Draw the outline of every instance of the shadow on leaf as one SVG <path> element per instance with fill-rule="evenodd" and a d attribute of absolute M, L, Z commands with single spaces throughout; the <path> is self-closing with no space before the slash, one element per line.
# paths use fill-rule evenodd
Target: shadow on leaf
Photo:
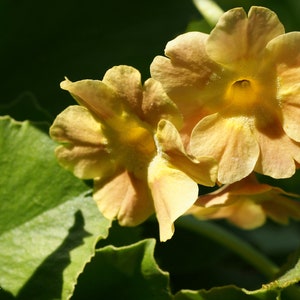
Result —
<path fill-rule="evenodd" d="M 48 256 L 31 277 L 21 290 L 17 298 L 22 300 L 29 299 L 33 300 L 36 299 L 42 300 L 43 299 L 61 299 L 61 297 L 63 286 L 63 272 L 71 262 L 70 253 L 75 248 L 83 244 L 83 239 L 91 234 L 84 230 L 84 219 L 81 211 L 77 211 L 75 214 L 75 218 L 74 225 L 69 230 L 68 235 L 63 242 L 52 254 Z"/>

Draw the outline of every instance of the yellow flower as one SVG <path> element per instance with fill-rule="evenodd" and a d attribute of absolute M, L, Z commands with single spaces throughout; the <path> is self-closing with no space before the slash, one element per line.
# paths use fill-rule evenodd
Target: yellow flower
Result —
<path fill-rule="evenodd" d="M 132 226 L 138 225 L 155 212 L 160 226 L 160 237 L 162 241 L 169 239 L 173 233 L 173 221 L 190 208 L 197 198 L 198 194 L 197 182 L 207 185 L 213 185 L 216 179 L 216 162 L 211 158 L 205 158 L 198 160 L 188 157 L 184 149 L 176 127 L 180 128 L 182 121 L 181 117 L 176 106 L 164 93 L 160 84 L 153 79 L 148 79 L 142 87 L 140 73 L 134 68 L 127 66 L 117 66 L 107 71 L 102 81 L 96 80 L 85 80 L 74 82 L 66 80 L 61 83 L 61 87 L 69 92 L 80 105 L 71 106 L 58 115 L 50 129 L 51 137 L 62 144 L 56 148 L 56 154 L 61 165 L 73 172 L 78 177 L 84 179 L 94 179 L 94 191 L 93 196 L 101 212 L 109 219 L 117 219 L 121 225 Z"/>
<path fill-rule="evenodd" d="M 216 219 L 225 218 L 232 223 L 244 229 L 252 229 L 264 225 L 267 216 L 274 221 L 283 224 L 287 224 L 290 218 L 300 221 L 300 196 L 286 192 L 279 188 L 264 184 L 259 183 L 256 179 L 254 173 L 238 182 L 224 186 L 214 192 L 200 197 L 192 208 L 187 213 L 192 214 L 201 219 Z"/>
<path fill-rule="evenodd" d="M 254 171 L 276 178 L 287 178 L 293 175 L 300 160 L 300 32 L 284 33 L 284 28 L 275 14 L 267 8 L 259 7 L 252 7 L 247 16 L 242 8 L 235 8 L 225 13 L 209 35 L 199 32 L 184 33 L 168 43 L 165 50 L 166 57 L 159 56 L 155 58 L 151 66 L 152 77 L 161 82 L 166 92 L 183 113 L 185 126 L 182 131 L 190 137 L 189 152 L 196 157 L 207 155 L 215 157 L 219 163 L 218 181 L 222 183 L 232 183 L 245 177 Z"/>

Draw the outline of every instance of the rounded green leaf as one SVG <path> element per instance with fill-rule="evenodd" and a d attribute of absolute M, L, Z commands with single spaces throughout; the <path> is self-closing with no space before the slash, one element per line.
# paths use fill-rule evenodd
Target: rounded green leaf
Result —
<path fill-rule="evenodd" d="M 94 254 L 95 244 L 99 239 L 107 236 L 110 222 L 101 215 L 90 195 L 90 189 L 83 181 L 79 180 L 58 165 L 53 152 L 56 145 L 41 128 L 27 122 L 19 123 L 7 117 L 0 117 L 0 164 L 1 168 L 0 181 L 1 192 L 0 207 L 0 287 L 21 299 L 70 299 L 78 277 L 85 265 Z"/>

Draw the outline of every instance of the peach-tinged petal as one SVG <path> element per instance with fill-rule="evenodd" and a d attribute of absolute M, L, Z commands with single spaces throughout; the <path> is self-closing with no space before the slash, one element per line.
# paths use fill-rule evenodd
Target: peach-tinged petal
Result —
<path fill-rule="evenodd" d="M 267 216 L 275 221 L 286 225 L 291 217 L 296 220 L 300 220 L 300 196 L 286 192 L 279 188 L 264 184 L 258 182 L 253 172 L 252 174 L 238 182 L 224 186 L 213 192 L 199 197 L 193 206 L 189 209 L 187 213 L 192 214 L 202 219 L 226 218 L 231 222 L 244 229 L 251 229 L 262 225 Z"/>
<path fill-rule="evenodd" d="M 211 59 L 221 64 L 228 66 L 233 63 L 241 63 L 242 61 L 259 57 L 263 53 L 264 49 L 268 42 L 277 36 L 284 33 L 284 28 L 277 18 L 276 14 L 266 8 L 260 7 L 251 7 L 248 18 L 243 8 L 234 8 L 225 13 L 219 20 L 216 26 L 212 31 L 208 39 L 206 46 L 207 53 Z"/>
<path fill-rule="evenodd" d="M 220 218 L 227 217 L 230 222 L 243 229 L 253 229 L 263 225 L 266 220 L 266 216 L 261 206 L 250 200 L 238 200 L 233 204 L 229 206 L 221 208 L 214 216 L 216 218 Z"/>
<path fill-rule="evenodd" d="M 152 77 L 162 83 L 163 87 L 167 93 L 183 112 L 189 110 L 189 107 L 193 107 L 200 102 L 205 100 L 202 95 L 198 96 L 200 92 L 207 88 L 210 82 L 218 80 L 219 75 L 222 71 L 220 67 L 208 57 L 205 51 L 205 45 L 208 35 L 198 32 L 188 32 L 177 37 L 168 43 L 165 50 L 166 57 L 158 56 L 154 59 L 150 67 Z M 207 93 L 210 95 L 212 91 L 215 95 L 217 88 Z M 187 105 L 187 101 L 189 101 L 194 105 Z"/>
<path fill-rule="evenodd" d="M 170 120 L 178 128 L 182 128 L 182 117 L 177 107 L 173 101 L 167 96 L 160 83 L 154 79 L 150 78 L 145 82 L 144 86 L 143 101 L 142 105 L 143 117 L 144 120 L 149 123 L 150 123 L 155 129 L 160 119 L 165 119 Z"/>
<path fill-rule="evenodd" d="M 105 217 L 111 220 L 118 219 L 119 223 L 124 226 L 135 226 L 146 220 L 154 211 L 153 204 L 149 189 L 144 181 L 139 180 L 126 171 L 124 171 L 115 177 L 105 181 L 99 180 L 94 180 L 94 192 L 93 196 L 99 209 Z"/>
<path fill-rule="evenodd" d="M 260 156 L 255 169 L 258 172 L 270 176 L 274 178 L 288 178 L 292 176 L 295 172 L 296 168 L 296 162 L 300 162 L 300 144 L 293 141 L 285 134 L 278 124 L 274 124 L 263 131 L 255 131 L 256 138 L 260 146 Z"/>
<path fill-rule="evenodd" d="M 199 122 L 193 130 L 190 142 L 190 153 L 197 158 L 204 156 L 212 156 L 219 162 L 219 169 L 218 180 L 222 183 L 231 183 L 239 180 L 250 174 L 253 170 L 259 155 L 259 148 L 248 123 L 252 121 L 245 117 L 234 117 L 227 119 L 223 118 L 218 114 L 214 114 L 206 117 Z"/>
<path fill-rule="evenodd" d="M 261 204 L 268 217 L 269 217 L 276 222 L 283 224 L 288 224 L 290 218 L 296 220 L 300 220 L 300 195 L 291 195 L 279 189 L 274 189 L 271 195 L 269 201 L 263 201 Z"/>
<path fill-rule="evenodd" d="M 202 74 L 203 78 L 207 77 L 211 74 L 211 70 L 214 63 L 210 60 L 205 51 L 205 45 L 208 35 L 204 33 L 200 32 L 188 32 L 178 36 L 171 41 L 167 43 L 165 50 L 165 55 L 171 59 L 172 63 L 178 65 L 196 72 Z"/>
<path fill-rule="evenodd" d="M 167 94 L 177 105 L 185 120 L 182 132 L 189 135 L 192 129 L 202 117 L 215 112 L 222 108 L 224 104 L 222 101 L 226 92 L 228 85 L 226 78 L 228 79 L 231 75 L 224 71 L 217 65 L 212 62 L 209 63 L 201 69 L 197 70 L 190 69 L 174 62 L 165 57 L 157 56 L 153 61 L 150 68 L 151 70 L 152 77 L 160 82 Z"/>
<path fill-rule="evenodd" d="M 170 122 L 166 120 L 161 120 L 158 126 L 156 137 L 158 144 L 162 151 L 162 155 L 175 167 L 186 173 L 189 176 L 194 179 L 197 183 L 208 186 L 214 186 L 217 178 L 217 164 L 215 160 L 211 157 L 200 157 L 199 160 L 194 159 L 188 156 L 183 146 L 181 138 L 179 134 L 174 125 Z"/>
<path fill-rule="evenodd" d="M 300 141 L 300 129 L 299 125 L 300 111 L 300 41 L 300 32 L 291 32 L 276 38 L 267 45 L 267 49 L 273 61 L 277 64 L 278 82 L 278 93 L 277 97 L 282 109 L 283 119 L 283 127 L 288 136 L 296 141 Z"/>
<path fill-rule="evenodd" d="M 103 135 L 101 129 L 101 125 L 86 108 L 79 106 L 70 106 L 58 115 L 50 129 L 50 134 L 53 139 L 65 145 L 56 148 L 55 152 L 59 162 L 63 166 L 74 173 L 78 178 L 87 179 L 97 177 L 102 177 L 108 175 L 114 168 L 114 164 L 106 151 L 107 140 Z"/>
<path fill-rule="evenodd" d="M 159 81 L 163 86 L 163 87 L 166 92 L 176 103 L 180 101 L 185 98 L 187 99 L 196 100 L 198 97 L 199 92 L 205 85 L 209 78 L 212 73 L 212 70 L 208 73 L 204 71 L 199 74 L 190 70 L 186 68 L 181 65 L 176 65 L 172 63 L 170 59 L 160 56 L 156 56 L 153 61 L 150 67 L 151 75 L 154 79 Z"/>
<path fill-rule="evenodd" d="M 174 232 L 174 226 L 173 224 L 175 220 L 186 212 L 193 204 L 197 198 L 198 192 L 198 186 L 192 179 L 183 172 L 173 167 L 163 158 L 159 156 L 156 156 L 149 166 L 148 175 L 148 181 L 154 201 L 155 210 L 159 224 L 160 232 L 160 240 L 165 241 L 171 238 Z"/>
<path fill-rule="evenodd" d="M 83 80 L 75 82 L 72 82 L 67 79 L 60 84 L 62 89 L 69 91 L 76 101 L 83 106 L 87 108 L 100 118 L 105 119 L 110 118 L 116 115 L 121 113 L 122 105 L 121 101 L 116 98 L 116 93 L 113 89 L 102 82 L 98 80 Z"/>
<path fill-rule="evenodd" d="M 124 65 L 119 65 L 121 66 L 116 66 L 108 70 L 105 74 L 103 78 L 102 82 L 113 88 L 117 92 L 119 101 L 121 101 L 126 105 L 133 111 L 138 115 L 141 116 L 142 110 L 141 112 L 142 92 L 141 75 L 139 71 L 132 67 Z"/>

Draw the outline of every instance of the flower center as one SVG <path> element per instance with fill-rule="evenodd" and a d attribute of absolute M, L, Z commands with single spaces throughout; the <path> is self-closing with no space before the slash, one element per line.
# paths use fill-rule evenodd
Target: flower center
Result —
<path fill-rule="evenodd" d="M 234 82 L 233 86 L 236 88 L 240 88 L 244 89 L 250 86 L 250 81 L 246 79 L 241 79 L 243 80 L 239 80 L 235 82 Z"/>
<path fill-rule="evenodd" d="M 147 165 L 151 160 L 155 153 L 155 142 L 151 130 L 147 128 L 143 122 L 131 115 L 124 114 L 122 117 L 115 120 L 116 124 L 110 124 L 105 133 L 108 137 L 111 150 L 111 154 L 117 162 L 129 171 L 134 173 L 137 177 L 142 178 L 145 174 Z"/>
<path fill-rule="evenodd" d="M 225 99 L 228 104 L 232 107 L 233 106 L 243 111 L 246 109 L 247 110 L 252 106 L 259 101 L 260 95 L 260 90 L 258 86 L 255 82 L 256 81 L 251 81 L 248 79 L 240 79 L 242 80 L 237 80 L 235 81 L 229 86 L 225 95 Z"/>

